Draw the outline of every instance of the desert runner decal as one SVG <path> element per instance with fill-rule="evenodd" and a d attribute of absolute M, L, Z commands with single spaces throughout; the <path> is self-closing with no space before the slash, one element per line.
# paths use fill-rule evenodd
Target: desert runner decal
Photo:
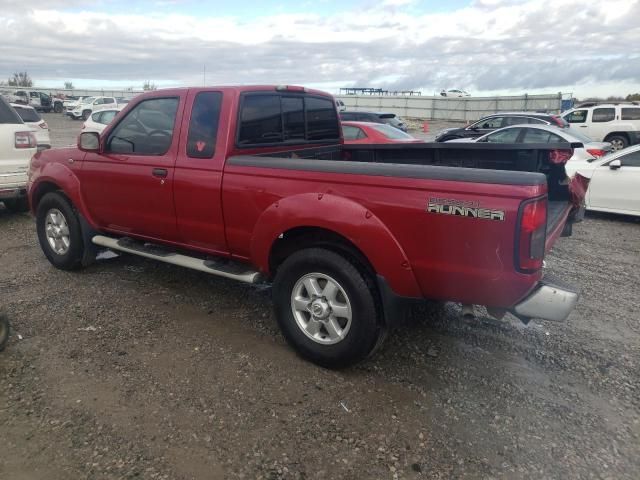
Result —
<path fill-rule="evenodd" d="M 431 197 L 428 202 L 427 211 L 431 213 L 460 216 L 500 221 L 504 221 L 505 217 L 505 212 L 501 210 L 494 210 L 485 208 L 481 208 L 479 202 L 451 199 L 437 198 Z"/>

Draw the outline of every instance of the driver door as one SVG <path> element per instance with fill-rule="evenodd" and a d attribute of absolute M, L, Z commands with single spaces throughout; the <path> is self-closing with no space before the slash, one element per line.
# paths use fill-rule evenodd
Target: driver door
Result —
<path fill-rule="evenodd" d="M 101 148 L 99 153 L 89 152 L 85 156 L 80 174 L 82 196 L 92 218 L 101 228 L 120 234 L 170 241 L 177 240 L 176 218 L 173 197 L 173 180 L 179 140 L 179 134 L 184 98 L 183 94 L 148 98 L 140 102 L 114 125 L 106 130 L 101 138 Z"/>
<path fill-rule="evenodd" d="M 596 167 L 588 189 L 588 206 L 597 209 L 613 210 L 619 213 L 640 214 L 640 151 L 634 151 Z M 615 160 L 619 160 L 621 166 L 612 168 L 610 164 Z"/>

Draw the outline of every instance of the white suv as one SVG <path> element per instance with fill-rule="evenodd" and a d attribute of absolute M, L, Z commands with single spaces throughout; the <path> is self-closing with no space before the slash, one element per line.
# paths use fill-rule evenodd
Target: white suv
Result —
<path fill-rule="evenodd" d="M 4 203 L 6 208 L 12 211 L 26 211 L 28 207 L 26 193 L 27 173 L 30 159 L 36 152 L 37 141 L 33 132 L 29 126 L 25 125 L 20 117 L 15 111 L 4 99 L 0 97 L 0 202 Z"/>
<path fill-rule="evenodd" d="M 603 141 L 611 143 L 614 150 L 619 150 L 631 145 L 640 143 L 640 105 L 632 103 L 624 103 L 622 104 L 606 104 L 581 106 L 570 110 L 562 114 L 562 118 L 569 123 L 571 129 L 575 129 L 586 135 L 595 141 Z"/>
<path fill-rule="evenodd" d="M 95 97 L 87 97 L 83 99 L 72 109 L 68 109 L 66 113 L 73 119 L 80 119 L 87 120 L 92 112 L 103 109 L 116 107 L 117 103 L 115 97 L 109 97 L 97 96 Z"/>

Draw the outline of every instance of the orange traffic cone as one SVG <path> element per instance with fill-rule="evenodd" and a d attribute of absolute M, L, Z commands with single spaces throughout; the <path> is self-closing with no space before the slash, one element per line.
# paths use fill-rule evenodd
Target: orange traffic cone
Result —
<path fill-rule="evenodd" d="M 429 131 L 429 127 L 428 122 L 425 121 L 423 124 L 423 131 L 424 133 L 428 133 Z"/>

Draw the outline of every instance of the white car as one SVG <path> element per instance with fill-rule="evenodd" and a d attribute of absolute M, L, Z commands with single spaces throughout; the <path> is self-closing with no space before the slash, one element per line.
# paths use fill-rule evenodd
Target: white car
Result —
<path fill-rule="evenodd" d="M 100 134 L 115 117 L 119 111 L 121 111 L 124 106 L 116 108 L 109 108 L 92 113 L 88 119 L 84 123 L 81 132 L 95 132 Z"/>
<path fill-rule="evenodd" d="M 632 103 L 622 103 L 620 104 L 612 104 L 586 105 L 572 109 L 562 114 L 563 119 L 570 123 L 570 129 L 579 131 L 597 141 L 606 141 L 611 143 L 615 151 L 640 143 L 640 105 Z"/>
<path fill-rule="evenodd" d="M 459 98 L 465 97 L 469 97 L 471 95 L 470 94 L 463 90 L 455 89 L 451 89 L 449 90 L 442 90 L 440 94 L 441 96 Z"/>
<path fill-rule="evenodd" d="M 87 120 L 91 114 L 93 112 L 107 108 L 116 107 L 117 103 L 115 97 L 95 96 L 97 97 L 88 97 L 84 98 L 73 108 L 67 110 L 66 114 L 73 119 L 80 119 Z"/>
<path fill-rule="evenodd" d="M 618 151 L 596 161 L 585 160 L 567 163 L 565 167 L 568 175 L 573 176 L 576 172 L 590 180 L 585 200 L 587 210 L 590 210 L 640 216 L 640 144 Z"/>
<path fill-rule="evenodd" d="M 30 159 L 37 151 L 37 142 L 34 134 L 30 127 L 26 126 L 16 111 L 0 96 L 0 202 L 3 202 L 6 208 L 12 211 L 25 211 L 29 208 L 26 194 L 27 174 Z"/>
<path fill-rule="evenodd" d="M 545 125 L 524 124 L 505 127 L 476 138 L 462 138 L 450 140 L 444 143 L 516 143 L 529 144 L 568 143 L 581 144 L 582 147 L 574 147 L 569 163 L 575 160 L 588 160 L 592 161 L 609 153 L 612 149 L 611 144 L 604 142 L 594 142 L 589 138 L 576 132 L 554 126 Z"/>
<path fill-rule="evenodd" d="M 42 118 L 40 115 L 33 107 L 19 104 L 11 104 L 11 106 L 19 115 L 25 124 L 31 127 L 36 137 L 38 150 L 41 150 L 51 148 L 50 131 L 47 123 Z"/>

